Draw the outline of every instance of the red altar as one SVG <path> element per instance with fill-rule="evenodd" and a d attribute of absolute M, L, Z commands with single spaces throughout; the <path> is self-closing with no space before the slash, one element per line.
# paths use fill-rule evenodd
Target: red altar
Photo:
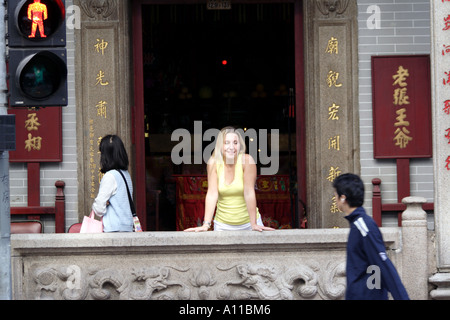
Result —
<path fill-rule="evenodd" d="M 276 175 L 274 176 L 258 176 L 255 185 L 255 189 L 257 204 L 265 226 L 283 229 L 292 227 L 291 203 L 289 189 L 289 175 Z M 208 184 L 206 175 L 175 175 L 176 183 L 176 199 L 177 203 L 176 220 L 177 230 L 179 231 L 191 227 L 199 226 L 203 223 L 205 203 L 205 198 Z"/>

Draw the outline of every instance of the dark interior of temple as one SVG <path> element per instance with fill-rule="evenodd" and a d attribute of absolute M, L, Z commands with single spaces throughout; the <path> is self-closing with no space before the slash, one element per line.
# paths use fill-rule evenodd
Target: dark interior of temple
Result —
<path fill-rule="evenodd" d="M 184 128 L 193 133 L 195 121 L 201 121 L 203 132 L 210 128 L 220 129 L 230 125 L 240 128 L 267 129 L 278 129 L 280 133 L 280 168 L 278 174 L 295 174 L 295 121 L 289 117 L 289 107 L 292 103 L 295 85 L 294 58 L 294 29 L 293 4 L 233 4 L 231 10 L 208 10 L 204 4 L 192 5 L 146 5 L 143 10 L 143 39 L 146 139 L 147 201 L 149 229 L 174 230 L 176 204 L 174 174 L 195 174 L 202 175 L 206 173 L 206 163 L 174 165 L 170 157 L 174 143 L 169 139 L 174 129 Z M 159 226 L 156 226 L 153 218 L 155 210 L 155 197 L 158 197 Z"/>

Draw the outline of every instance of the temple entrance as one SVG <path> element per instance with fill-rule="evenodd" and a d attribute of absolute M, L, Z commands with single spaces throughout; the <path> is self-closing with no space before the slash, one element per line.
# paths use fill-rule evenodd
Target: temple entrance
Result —
<path fill-rule="evenodd" d="M 143 133 L 146 140 L 136 139 L 137 145 L 141 140 L 145 147 L 136 145 L 136 156 L 146 160 L 140 166 L 137 158 L 137 175 L 144 174 L 141 170 L 145 168 L 145 206 L 147 213 L 146 222 L 147 230 L 180 230 L 193 224 L 203 216 L 204 194 L 206 190 L 206 165 L 203 152 L 214 140 L 204 134 L 209 129 L 219 129 L 230 125 L 254 133 L 259 141 L 258 152 L 265 151 L 270 160 L 277 161 L 275 171 L 271 162 L 257 160 L 259 176 L 256 185 L 258 206 L 263 216 L 268 212 L 265 224 L 280 228 L 298 228 L 306 212 L 298 196 L 304 189 L 304 179 L 298 180 L 299 170 L 304 170 L 304 153 L 297 159 L 299 146 L 303 145 L 299 128 L 299 109 L 295 102 L 304 95 L 299 92 L 299 82 L 298 63 L 302 56 L 295 58 L 301 44 L 300 30 L 295 30 L 300 24 L 298 10 L 300 3 L 274 1 L 257 4 L 233 2 L 231 9 L 209 10 L 206 3 L 180 4 L 161 4 L 155 1 L 143 1 L 139 7 L 141 20 L 142 44 L 135 45 L 141 58 L 135 65 L 142 77 L 136 76 L 136 90 L 141 84 L 140 99 L 136 103 L 136 115 L 143 115 L 144 132 L 136 127 L 136 134 Z M 180 155 L 181 138 L 173 139 L 173 131 L 189 134 L 183 137 L 192 140 L 191 149 L 183 148 L 183 161 L 174 160 L 174 147 L 177 151 L 176 155 Z M 249 134 L 246 140 L 248 148 L 255 135 Z M 261 175 L 265 168 L 271 168 L 270 175 Z M 277 137 L 278 141 L 275 147 L 273 137 Z M 267 145 L 261 145 L 266 137 Z"/>

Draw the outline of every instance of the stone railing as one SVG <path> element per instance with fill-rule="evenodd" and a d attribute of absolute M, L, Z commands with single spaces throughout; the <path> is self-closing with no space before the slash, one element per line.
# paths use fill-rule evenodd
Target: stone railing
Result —
<path fill-rule="evenodd" d="M 345 291 L 345 254 L 348 229 L 317 229 L 313 230 L 284 230 L 260 233 L 247 231 L 194 233 L 172 232 L 119 233 L 101 234 L 58 234 L 12 235 L 13 287 L 14 299 L 305 299 L 343 299 Z M 400 235 L 398 228 L 384 228 L 383 233 L 392 260 L 397 264 Z"/>
<path fill-rule="evenodd" d="M 249 231 L 212 232 L 200 233 L 166 232 L 84 234 L 45 234 L 11 235 L 13 292 L 13 299 L 66 299 L 70 300 L 91 299 L 213 299 L 221 300 L 246 299 L 343 299 L 345 294 L 345 265 L 348 228 L 336 229 L 313 229 L 281 230 L 260 233 Z M 434 255 L 433 246 L 429 244 L 427 238 L 426 215 L 421 208 L 424 198 L 411 197 L 403 199 L 408 208 L 403 214 L 403 227 L 381 228 L 389 257 L 395 265 L 409 294 L 412 299 L 428 299 L 428 257 Z"/>

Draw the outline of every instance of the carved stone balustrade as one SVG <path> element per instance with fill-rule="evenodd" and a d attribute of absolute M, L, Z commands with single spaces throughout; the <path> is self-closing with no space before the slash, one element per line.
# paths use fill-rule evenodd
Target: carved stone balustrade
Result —
<path fill-rule="evenodd" d="M 13 299 L 193 299 L 343 299 L 345 292 L 345 263 L 348 228 L 337 229 L 284 230 L 260 233 L 248 231 L 194 233 L 176 232 L 114 233 L 106 234 L 58 234 L 12 235 L 11 246 L 13 268 Z M 401 260 L 397 251 L 400 244 L 400 233 L 398 228 L 382 228 L 383 235 L 390 256 L 401 274 L 401 266 L 397 265 Z"/>

